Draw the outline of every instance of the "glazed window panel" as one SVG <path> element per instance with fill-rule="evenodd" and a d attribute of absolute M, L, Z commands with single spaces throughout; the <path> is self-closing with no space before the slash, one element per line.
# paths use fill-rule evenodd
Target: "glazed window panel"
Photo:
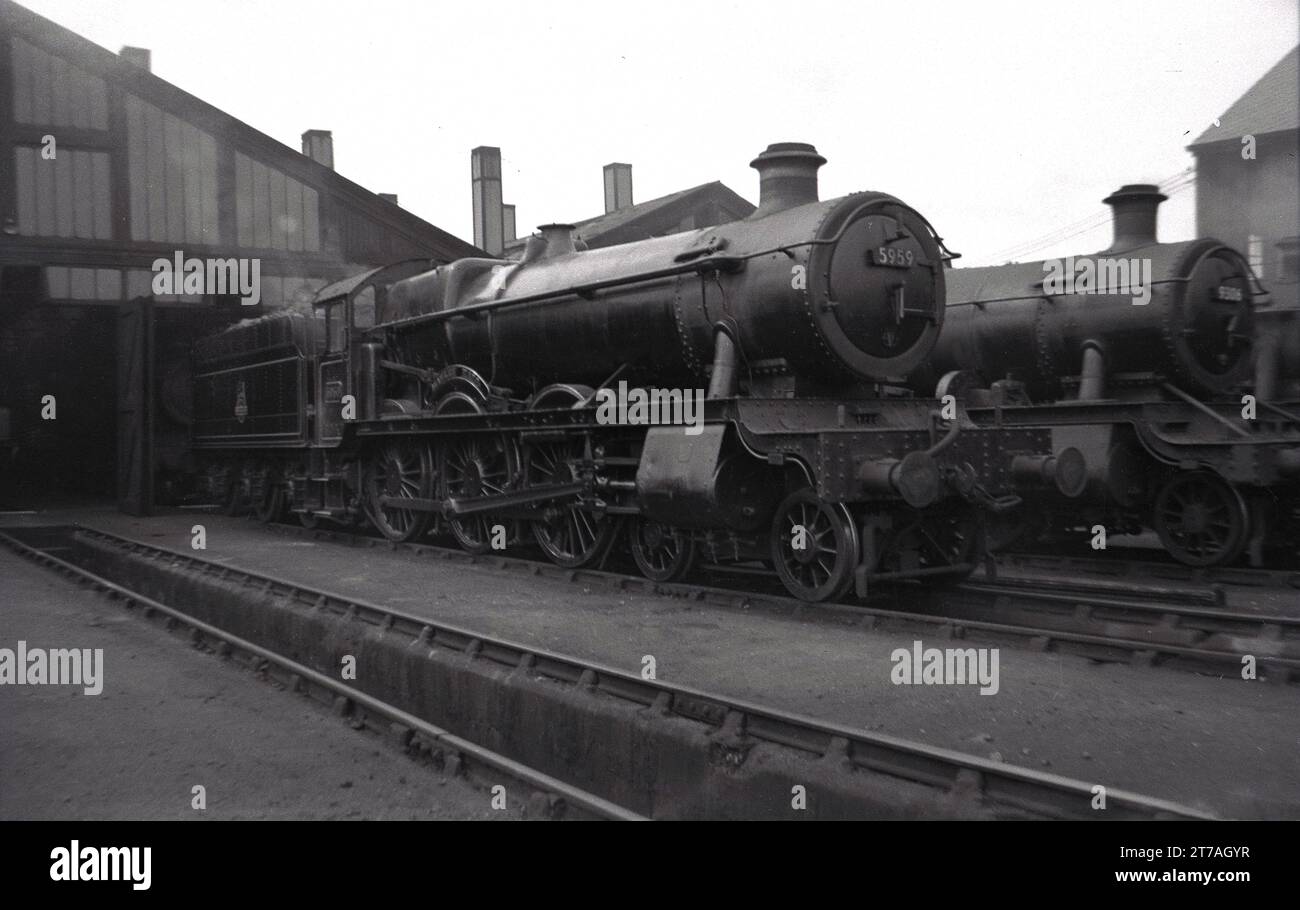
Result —
<path fill-rule="evenodd" d="M 11 54 L 14 82 L 13 108 L 15 121 L 21 123 L 32 123 L 33 113 L 32 98 L 33 94 L 32 47 L 19 38 L 14 38 L 11 45 Z"/>
<path fill-rule="evenodd" d="M 289 250 L 298 252 L 303 250 L 303 186 L 295 180 L 288 180 L 286 184 L 286 233 Z"/>
<path fill-rule="evenodd" d="M 53 165 L 52 169 L 55 177 L 55 232 L 57 236 L 65 237 L 74 236 L 74 187 L 72 157 L 68 149 L 64 149 L 62 154 L 54 159 L 38 159 L 38 165 Z"/>
<path fill-rule="evenodd" d="M 252 160 L 240 154 L 235 154 L 235 177 L 237 244 L 242 247 L 249 247 L 253 245 L 253 218 L 251 206 L 244 202 L 252 197 Z"/>
<path fill-rule="evenodd" d="M 37 234 L 37 210 L 36 161 L 39 149 L 19 146 L 14 149 L 17 198 L 17 226 L 20 235 L 32 236 Z"/>
<path fill-rule="evenodd" d="M 253 207 L 254 245 L 260 248 L 270 247 L 270 220 L 271 216 L 270 195 L 270 171 L 262 162 L 253 161 Z"/>
<path fill-rule="evenodd" d="M 73 193 L 73 235 L 77 237 L 93 237 L 94 221 L 94 195 L 84 191 Z M 72 166 L 72 185 L 81 188 L 91 187 L 93 175 L 89 153 L 75 150 L 71 152 Z"/>
<path fill-rule="evenodd" d="M 111 239 L 111 188 L 109 182 L 108 153 L 63 147 L 54 158 L 45 158 L 38 146 L 17 146 L 14 150 L 15 175 L 17 184 L 17 227 L 20 235 L 70 237 L 90 239 Z"/>
<path fill-rule="evenodd" d="M 40 125 L 63 126 L 101 130 L 107 130 L 107 86 L 102 78 L 77 67 L 61 57 L 51 53 L 15 35 L 11 40 L 13 109 L 15 122 Z"/>
<path fill-rule="evenodd" d="M 320 248 L 318 199 L 317 191 L 309 187 L 303 187 L 303 224 L 304 250 L 311 252 L 319 252 Z"/>
<path fill-rule="evenodd" d="M 270 249 L 314 252 L 319 250 L 318 196 L 315 190 L 281 171 L 237 151 L 235 158 L 236 190 L 236 217 L 240 245 Z"/>
<path fill-rule="evenodd" d="M 212 136 L 189 123 L 136 97 L 127 95 L 126 114 L 128 140 L 127 155 L 130 189 L 131 239 L 193 244 L 216 244 L 220 242 L 217 211 L 217 164 L 216 141 Z"/>
<path fill-rule="evenodd" d="M 70 270 L 66 267 L 47 267 L 46 272 L 46 283 L 47 293 L 50 299 L 65 299 L 69 298 Z"/>

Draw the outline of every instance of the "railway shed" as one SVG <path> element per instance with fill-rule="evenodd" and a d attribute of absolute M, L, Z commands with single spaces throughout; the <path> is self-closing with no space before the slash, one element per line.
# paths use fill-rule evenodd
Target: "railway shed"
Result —
<path fill-rule="evenodd" d="M 0 509 L 29 507 L 58 495 L 116 497 L 122 510 L 142 514 L 167 493 L 166 473 L 185 452 L 188 391 L 182 368 L 191 339 L 230 322 L 287 307 L 306 307 L 313 292 L 324 284 L 377 265 L 412 258 L 447 260 L 478 253 L 477 249 L 334 171 L 332 137 L 326 130 L 307 130 L 301 153 L 151 73 L 149 50 L 127 47 L 118 55 L 8 0 L 0 2 L 0 263 Z M 198 293 L 156 293 L 154 263 L 158 260 L 239 262 L 243 277 L 259 276 L 258 294 L 245 296 L 205 284 Z"/>

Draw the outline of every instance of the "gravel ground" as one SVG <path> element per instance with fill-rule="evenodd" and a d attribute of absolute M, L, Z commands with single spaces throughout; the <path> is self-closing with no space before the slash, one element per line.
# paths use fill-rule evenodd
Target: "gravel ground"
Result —
<path fill-rule="evenodd" d="M 973 686 L 895 685 L 890 681 L 894 648 L 911 649 L 915 636 L 840 627 L 574 583 L 376 549 L 366 550 L 272 533 L 246 520 L 190 512 L 143 519 L 102 511 L 78 516 L 86 525 L 188 551 L 191 524 L 203 523 L 207 530 L 207 558 L 277 575 L 527 644 L 639 672 L 646 656 L 654 657 L 657 677 L 880 732 L 1176 801 L 1228 817 L 1300 818 L 1300 726 L 1294 686 L 1202 676 L 1173 670 L 1094 663 L 1083 658 L 1001 647 L 999 690 L 984 696 Z M 960 644 L 938 639 L 923 644 L 941 648 Z"/>
<path fill-rule="evenodd" d="M 80 686 L 0 685 L 0 819 L 518 819 L 518 809 L 492 810 L 490 793 L 461 778 L 448 779 L 410 759 L 373 736 L 352 729 L 322 706 L 257 679 L 251 672 L 189 647 L 185 641 L 0 547 L 0 647 L 14 650 L 21 639 L 31 648 L 103 648 L 103 692 L 88 696 Z M 206 810 L 192 808 L 196 784 L 206 788 Z"/>

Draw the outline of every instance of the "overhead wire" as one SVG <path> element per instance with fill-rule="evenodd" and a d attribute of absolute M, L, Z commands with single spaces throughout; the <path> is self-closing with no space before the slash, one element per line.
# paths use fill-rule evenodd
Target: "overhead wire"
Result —
<path fill-rule="evenodd" d="M 1103 210 L 1058 227 L 1045 234 L 998 250 L 986 257 L 995 261 L 1015 261 L 1037 251 L 1074 238 L 1100 228 L 1111 221 L 1111 213 Z M 1195 168 L 1190 166 L 1161 180 L 1157 187 L 1167 196 L 1171 197 L 1181 193 L 1195 184 Z"/>

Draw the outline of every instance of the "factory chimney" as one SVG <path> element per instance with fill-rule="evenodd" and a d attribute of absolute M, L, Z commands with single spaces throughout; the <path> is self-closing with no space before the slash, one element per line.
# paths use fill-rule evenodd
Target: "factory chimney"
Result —
<path fill-rule="evenodd" d="M 146 71 L 151 71 L 151 50 L 144 48 L 129 46 L 123 46 L 119 52 L 119 56 L 127 62 Z"/>
<path fill-rule="evenodd" d="M 818 201 L 818 186 L 817 171 L 826 161 L 811 144 L 793 142 L 773 143 L 749 164 L 760 173 L 760 202 L 758 208 L 749 218 L 759 218 L 792 207 Z"/>
<path fill-rule="evenodd" d="M 517 240 L 516 211 L 516 206 L 513 204 L 502 204 L 503 226 L 503 234 L 505 243 L 510 243 Z"/>
<path fill-rule="evenodd" d="M 1157 213 L 1158 206 L 1169 197 L 1160 192 L 1155 184 L 1132 184 L 1123 186 L 1102 201 L 1112 207 L 1114 239 L 1107 252 L 1129 249 L 1156 243 Z"/>
<path fill-rule="evenodd" d="M 505 232 L 502 192 L 501 148 L 481 146 L 471 150 L 471 167 L 474 244 L 494 256 L 500 256 L 504 250 Z"/>
<path fill-rule="evenodd" d="M 302 153 L 314 161 L 330 169 L 334 169 L 334 159 L 332 137 L 331 131 L 315 129 L 305 131 L 302 135 Z"/>
<path fill-rule="evenodd" d="M 605 214 L 607 214 L 631 207 L 634 203 L 632 185 L 632 165 L 625 163 L 611 163 L 604 166 L 603 172 L 604 182 Z"/>

